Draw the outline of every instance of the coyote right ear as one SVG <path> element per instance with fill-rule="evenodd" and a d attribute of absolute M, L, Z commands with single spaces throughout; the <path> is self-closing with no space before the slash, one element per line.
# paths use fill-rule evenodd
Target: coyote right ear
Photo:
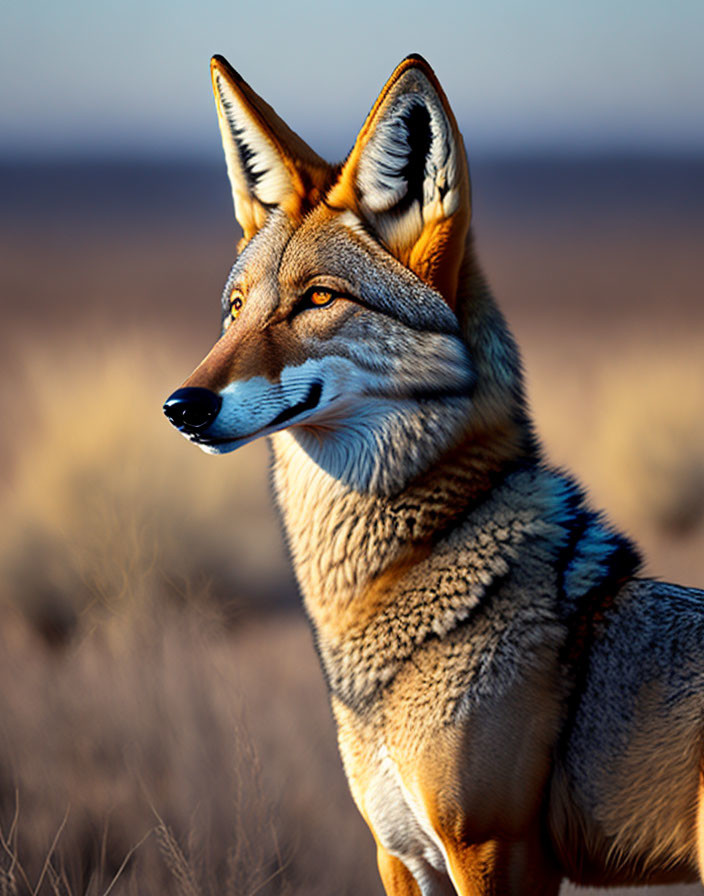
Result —
<path fill-rule="evenodd" d="M 371 111 L 343 168 L 339 180 L 328 195 L 327 201 L 333 206 L 352 210 L 370 226 L 392 254 L 424 281 L 439 291 L 451 307 L 455 307 L 459 269 L 464 255 L 471 214 L 470 183 L 463 141 L 448 102 L 430 66 L 420 56 L 409 56 L 396 68 Z"/>
<path fill-rule="evenodd" d="M 278 207 L 294 218 L 301 214 L 320 197 L 331 177 L 332 168 L 278 117 L 275 111 L 256 94 L 222 56 L 214 56 L 211 61 L 211 73 L 220 128 L 237 220 L 242 228 L 246 243 L 263 225 L 271 209 Z"/>

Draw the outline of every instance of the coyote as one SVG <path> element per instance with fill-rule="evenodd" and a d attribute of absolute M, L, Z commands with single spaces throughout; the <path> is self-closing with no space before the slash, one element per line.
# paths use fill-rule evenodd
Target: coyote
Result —
<path fill-rule="evenodd" d="M 338 727 L 339 745 L 351 792 L 376 841 L 380 874 L 387 894 L 556 894 L 562 878 L 592 885 L 697 881 L 704 871 L 703 729 L 704 725 L 704 592 L 639 577 L 638 550 L 589 506 L 577 482 L 546 464 L 527 413 L 518 350 L 478 268 L 470 227 L 470 182 L 462 136 L 431 67 L 419 55 L 405 58 L 386 83 L 345 162 L 331 166 L 306 145 L 222 58 L 215 56 L 211 66 L 219 123 L 242 241 L 222 297 L 222 335 L 205 359 L 165 404 L 165 414 L 186 437 L 209 453 L 222 454 L 266 434 L 271 437 L 275 491 Z"/>

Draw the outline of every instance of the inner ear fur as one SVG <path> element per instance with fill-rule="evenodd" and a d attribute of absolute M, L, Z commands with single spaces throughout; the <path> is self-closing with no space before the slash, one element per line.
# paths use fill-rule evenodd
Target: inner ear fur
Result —
<path fill-rule="evenodd" d="M 365 221 L 391 253 L 424 281 L 440 292 L 451 307 L 455 306 L 459 270 L 464 256 L 471 216 L 470 184 L 464 144 L 451 108 L 434 73 L 426 61 L 418 56 L 410 56 L 395 69 L 370 112 L 338 179 L 328 195 L 329 205 L 351 210 Z"/>
<path fill-rule="evenodd" d="M 234 202 L 236 218 L 243 231 L 243 242 L 247 242 L 263 225 L 271 209 L 280 208 L 292 218 L 297 218 L 318 201 L 337 171 L 314 152 L 241 77 L 221 55 L 211 59 L 211 74 L 221 135 Z"/>

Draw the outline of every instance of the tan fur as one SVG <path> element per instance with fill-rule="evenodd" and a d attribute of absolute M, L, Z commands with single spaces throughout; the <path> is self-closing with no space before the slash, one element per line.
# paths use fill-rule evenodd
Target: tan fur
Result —
<path fill-rule="evenodd" d="M 184 387 L 214 392 L 228 405 L 208 427 L 180 426 L 196 442 L 223 452 L 263 432 L 272 434 L 274 483 L 293 561 L 331 695 L 342 757 L 352 795 L 376 840 L 380 876 L 389 895 L 557 894 L 562 877 L 597 885 L 696 879 L 704 864 L 702 757 L 704 594 L 638 578 L 635 549 L 593 512 L 572 480 L 545 465 L 528 421 L 517 350 L 479 270 L 469 225 L 471 215 L 468 167 L 456 121 L 431 68 L 416 56 L 398 66 L 372 109 L 345 164 L 330 167 L 312 152 L 221 58 L 212 62 L 216 100 L 244 249 L 226 286 L 248 301 Z M 305 305 L 310 288 L 332 291 L 338 296 L 323 312 Z M 228 116 L 225 95 L 238 104 L 236 128 Z M 259 183 L 274 202 L 261 202 Z"/>

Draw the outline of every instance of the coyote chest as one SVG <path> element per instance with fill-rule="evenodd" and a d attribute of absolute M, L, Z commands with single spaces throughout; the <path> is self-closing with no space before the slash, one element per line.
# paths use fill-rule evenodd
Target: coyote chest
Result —
<path fill-rule="evenodd" d="M 514 627 L 535 626 L 537 619 L 511 610 L 519 595 L 510 588 L 495 606 L 509 620 L 503 630 L 477 615 L 471 627 L 459 627 L 442 639 L 427 644 L 402 665 L 378 704 L 361 713 L 333 697 L 341 755 L 355 802 L 385 851 L 400 858 L 419 884 L 428 883 L 427 892 L 450 893 L 453 872 L 447 856 L 456 849 L 457 832 L 483 843 L 499 833 L 518 840 L 538 822 L 542 792 L 549 773 L 550 747 L 560 726 L 564 690 L 552 640 L 557 637 L 557 627 L 543 627 L 533 647 L 531 668 L 519 670 L 511 656 Z"/>

